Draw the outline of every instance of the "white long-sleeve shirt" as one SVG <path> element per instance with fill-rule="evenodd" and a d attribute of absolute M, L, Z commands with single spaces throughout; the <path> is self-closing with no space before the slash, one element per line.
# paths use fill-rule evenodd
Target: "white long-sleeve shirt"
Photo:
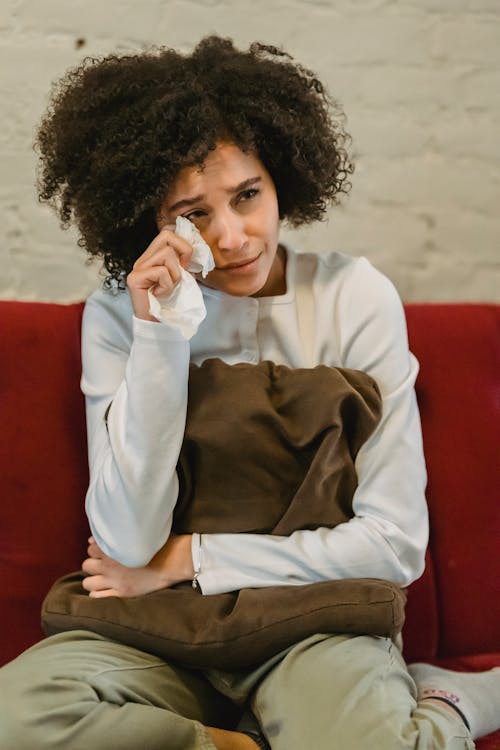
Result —
<path fill-rule="evenodd" d="M 114 295 L 99 289 L 88 299 L 84 314 L 82 337 L 83 363 L 82 389 L 86 396 L 90 475 L 86 507 L 93 536 L 106 554 L 128 566 L 144 566 L 168 538 L 179 487 L 175 470 L 182 442 L 187 402 L 188 369 L 190 360 L 197 364 L 210 357 L 218 357 L 230 364 L 268 359 L 291 367 L 312 367 L 319 364 L 364 370 L 378 382 L 383 401 L 382 421 L 356 457 L 358 484 L 353 501 L 354 518 L 332 529 L 300 530 L 287 537 L 256 534 L 204 534 L 202 540 L 202 568 L 198 579 L 204 594 L 219 593 L 243 588 L 303 583 L 353 577 L 376 577 L 407 585 L 422 574 L 428 534 L 428 519 L 424 494 L 426 478 L 419 415 L 413 388 L 419 365 L 408 349 L 404 310 L 393 284 L 364 258 L 353 258 L 336 252 L 322 256 L 287 249 L 287 293 L 273 297 L 235 297 L 202 286 L 208 316 L 190 342 L 170 325 L 135 319 L 128 291 Z M 193 535 L 193 555 L 197 559 L 200 539 Z M 110 403 L 107 426 L 103 417 Z"/>

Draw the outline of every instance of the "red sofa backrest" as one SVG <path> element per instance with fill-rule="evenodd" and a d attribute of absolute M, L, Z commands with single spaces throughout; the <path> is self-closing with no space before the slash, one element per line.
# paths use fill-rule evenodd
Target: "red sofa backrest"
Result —
<path fill-rule="evenodd" d="M 427 500 L 429 505 L 431 530 L 430 549 L 435 588 L 439 605 L 437 654 L 444 657 L 499 650 L 500 642 L 500 362 L 500 306 L 483 304 L 454 305 L 446 304 L 413 304 L 406 307 L 410 347 L 420 361 L 417 393 L 422 421 L 428 476 Z M 411 602 L 406 632 L 416 641 L 419 636 L 416 626 L 417 620 L 425 627 L 424 612 L 417 611 L 420 602 Z M 421 658 L 423 654 L 413 652 L 413 643 L 410 639 L 407 656 Z"/>
<path fill-rule="evenodd" d="M 499 427 L 498 376 L 500 371 L 499 308 L 492 305 L 407 305 L 410 346 L 422 365 L 416 389 L 421 409 L 429 477 L 428 495 L 432 532 L 429 561 L 425 576 L 410 588 L 407 623 L 404 630 L 405 654 L 410 659 L 500 650 L 500 635 L 493 609 L 498 607 L 500 574 L 497 549 L 500 528 L 499 505 Z M 3 430 L 0 446 L 1 499 L 0 506 L 0 664 L 6 661 L 40 638 L 39 611 L 42 598 L 55 578 L 78 567 L 85 555 L 88 530 L 83 507 L 88 478 L 83 397 L 80 392 L 80 326 L 83 304 L 65 305 L 0 301 L 0 422 Z"/>
<path fill-rule="evenodd" d="M 0 418 L 1 430 L 0 453 L 1 496 L 0 507 L 0 664 L 41 638 L 39 611 L 44 594 L 55 579 L 69 570 L 80 567 L 88 536 L 83 504 L 88 480 L 84 402 L 79 387 L 81 367 L 80 348 L 81 304 L 67 306 L 41 303 L 0 302 Z"/>

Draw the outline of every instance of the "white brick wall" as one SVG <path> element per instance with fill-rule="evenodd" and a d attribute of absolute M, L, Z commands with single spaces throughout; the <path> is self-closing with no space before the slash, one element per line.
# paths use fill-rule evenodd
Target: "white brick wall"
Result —
<path fill-rule="evenodd" d="M 86 55 L 137 49 L 152 43 L 188 49 L 203 35 L 212 31 L 231 36 L 242 46 L 256 39 L 282 45 L 302 62 L 317 71 L 346 109 L 357 165 L 351 193 L 342 206 L 331 211 L 329 221 L 296 232 L 284 231 L 285 240 L 312 249 L 336 248 L 354 254 L 364 254 L 393 279 L 405 300 L 500 300 L 500 0 L 252 0 L 98 0 L 3 0 L 0 9 L 0 99 L 3 110 L 0 134 L 1 298 L 71 301 L 85 297 L 99 282 L 97 268 L 87 266 L 74 232 L 61 232 L 55 215 L 37 203 L 33 185 L 36 160 L 31 148 L 34 130 L 46 103 L 51 82 Z"/>

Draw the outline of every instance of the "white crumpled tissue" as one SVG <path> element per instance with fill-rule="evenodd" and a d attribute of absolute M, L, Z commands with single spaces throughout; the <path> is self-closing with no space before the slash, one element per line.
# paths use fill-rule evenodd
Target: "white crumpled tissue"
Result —
<path fill-rule="evenodd" d="M 150 304 L 149 313 L 159 321 L 177 327 L 185 338 L 190 339 L 197 331 L 199 326 L 206 316 L 206 309 L 201 291 L 198 284 L 191 273 L 201 273 L 203 279 L 215 266 L 213 256 L 208 245 L 203 239 L 196 226 L 191 221 L 179 215 L 176 220 L 175 233 L 186 240 L 194 247 L 188 271 L 181 267 L 181 279 L 171 292 L 161 297 L 157 297 L 148 290 L 148 295 Z"/>

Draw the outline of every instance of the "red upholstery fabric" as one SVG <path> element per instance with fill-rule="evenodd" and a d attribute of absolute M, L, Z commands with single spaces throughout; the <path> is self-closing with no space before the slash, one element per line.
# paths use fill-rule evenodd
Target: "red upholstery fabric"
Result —
<path fill-rule="evenodd" d="M 500 463 L 498 459 L 500 442 L 500 308 L 493 305 L 434 305 L 408 305 L 407 316 L 411 348 L 421 363 L 417 391 L 424 432 L 424 444 L 429 478 L 427 496 L 430 512 L 431 534 L 430 548 L 434 566 L 434 577 L 439 605 L 439 656 L 450 656 L 500 650 L 500 559 L 498 543 L 500 531 Z"/>
<path fill-rule="evenodd" d="M 406 306 L 410 346 L 420 363 L 417 392 L 423 428 L 425 453 L 429 479 L 427 493 L 430 514 L 431 534 L 427 568 L 423 577 L 410 588 L 404 637 L 407 661 L 427 660 L 450 669 L 479 671 L 500 665 L 500 556 L 497 548 L 500 535 L 500 464 L 498 457 L 500 436 L 500 307 L 493 305 L 412 304 Z M 500 750 L 500 735 L 500 730 L 476 742 L 477 750 Z M 432 608 L 432 601 L 437 603 L 439 614 Z"/>
<path fill-rule="evenodd" d="M 80 565 L 87 535 L 82 503 L 88 481 L 83 399 L 79 389 L 81 365 L 79 342 L 82 304 L 67 306 L 37 303 L 0 302 L 0 422 L 2 431 L 0 449 L 0 475 L 2 479 L 2 499 L 0 505 L 0 607 L 1 614 L 0 662 L 7 661 L 29 645 L 40 639 L 39 610 L 45 592 L 56 577 Z"/>
<path fill-rule="evenodd" d="M 500 484 L 498 454 L 499 438 L 500 306 L 415 304 L 406 306 L 410 346 L 422 365 L 417 384 L 429 478 L 428 495 L 431 523 L 431 540 L 426 573 L 410 588 L 406 623 L 404 631 L 405 655 L 408 660 L 428 660 L 454 668 L 483 669 L 500 664 L 500 557 L 497 550 L 500 533 Z M 88 529 L 82 505 L 88 480 L 83 396 L 79 389 L 81 304 L 69 305 L 0 301 L 0 422 L 3 436 L 0 445 L 0 474 L 2 481 L 0 515 L 0 665 L 40 638 L 39 613 L 41 601 L 53 579 L 79 566 L 85 552 Z M 477 743 L 478 750 L 500 749 L 500 731 Z"/>
<path fill-rule="evenodd" d="M 411 586 L 409 587 L 406 611 L 406 619 L 403 631 L 404 654 L 408 662 L 417 661 L 432 661 L 438 653 L 438 638 L 439 634 L 437 593 L 435 588 L 434 567 L 429 550 L 426 556 L 426 568 L 423 576 Z"/>

